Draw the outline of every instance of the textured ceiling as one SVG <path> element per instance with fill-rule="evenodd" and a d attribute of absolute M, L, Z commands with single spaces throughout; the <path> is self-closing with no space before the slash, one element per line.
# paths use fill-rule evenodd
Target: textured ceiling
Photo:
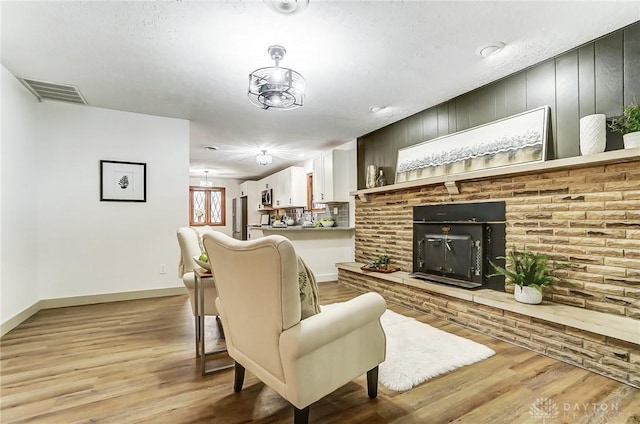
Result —
<path fill-rule="evenodd" d="M 554 56 L 640 19 L 640 1 L 531 2 L 333 1 L 312 0 L 306 10 L 294 16 L 278 16 L 260 1 L 171 2 L 2 2 L 2 64 L 16 76 L 77 85 L 91 106 L 191 120 L 191 169 L 211 169 L 214 177 L 249 179 L 264 176 L 463 93 Z M 270 44 L 283 44 L 288 52 L 281 64 L 299 71 L 307 81 L 306 105 L 294 111 L 261 110 L 250 104 L 246 93 L 249 72 L 257 68 L 273 64 L 266 51 Z M 482 59 L 474 54 L 478 46 L 493 41 L 506 42 L 506 47 L 498 56 Z M 274 155 L 274 164 L 266 168 L 255 164 L 255 154 L 264 148 Z M 387 105 L 383 111 L 376 114 L 370 112 L 371 105 Z M 219 151 L 205 151 L 204 145 L 218 145 Z"/>

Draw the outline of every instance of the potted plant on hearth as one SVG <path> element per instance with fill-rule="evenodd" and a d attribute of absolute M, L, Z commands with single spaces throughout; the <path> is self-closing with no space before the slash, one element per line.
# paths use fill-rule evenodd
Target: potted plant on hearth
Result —
<path fill-rule="evenodd" d="M 633 148 L 640 147 L 640 105 L 635 101 L 625 107 L 623 111 L 623 115 L 618 118 L 613 119 L 609 125 L 610 130 L 620 133 L 623 135 L 624 148 Z"/>
<path fill-rule="evenodd" d="M 361 267 L 362 270 L 367 271 L 376 271 L 380 272 L 389 273 L 394 272 L 400 270 L 400 267 L 390 265 L 391 261 L 390 257 L 385 254 L 381 254 L 372 262 L 365 265 Z"/>
<path fill-rule="evenodd" d="M 534 253 L 528 250 L 518 251 L 514 247 L 508 253 L 506 257 L 502 257 L 506 263 L 504 268 L 490 261 L 496 273 L 492 275 L 503 275 L 505 278 L 505 285 L 515 284 L 514 293 L 515 299 L 521 303 L 538 304 L 542 302 L 542 295 L 543 287 L 548 287 L 552 286 L 554 282 L 554 278 L 551 274 L 553 268 L 550 264 L 547 255 Z"/>

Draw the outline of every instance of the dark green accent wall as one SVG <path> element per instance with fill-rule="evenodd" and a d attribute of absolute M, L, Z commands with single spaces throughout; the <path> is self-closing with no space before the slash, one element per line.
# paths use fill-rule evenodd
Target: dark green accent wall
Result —
<path fill-rule="evenodd" d="M 640 21 L 629 26 L 556 57 L 408 117 L 357 139 L 358 177 L 358 189 L 365 189 L 365 169 L 368 164 L 374 164 L 384 169 L 390 184 L 394 181 L 397 153 L 399 149 L 546 105 L 551 108 L 548 159 L 579 156 L 579 118 L 595 113 L 604 113 L 609 118 L 621 115 L 623 106 L 636 99 L 640 102 Z M 623 149 L 622 137 L 618 134 L 607 132 L 607 150 Z"/>

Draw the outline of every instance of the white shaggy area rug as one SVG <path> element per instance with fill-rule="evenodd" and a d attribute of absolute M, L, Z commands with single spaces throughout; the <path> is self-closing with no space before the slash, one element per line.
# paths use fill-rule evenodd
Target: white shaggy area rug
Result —
<path fill-rule="evenodd" d="M 410 389 L 431 378 L 490 357 L 494 355 L 495 351 L 481 344 L 438 329 L 409 317 L 404 316 L 387 309 L 381 318 L 381 323 L 386 336 L 386 359 L 379 367 L 379 382 L 387 388 L 398 391 L 404 391 Z"/>
<path fill-rule="evenodd" d="M 379 383 L 392 390 L 399 391 L 408 390 L 434 377 L 493 356 L 495 352 L 491 349 L 481 344 L 438 329 L 387 309 L 381 317 L 381 323 L 386 336 L 386 359 L 379 367 Z M 333 305 L 321 305 L 322 310 Z"/>

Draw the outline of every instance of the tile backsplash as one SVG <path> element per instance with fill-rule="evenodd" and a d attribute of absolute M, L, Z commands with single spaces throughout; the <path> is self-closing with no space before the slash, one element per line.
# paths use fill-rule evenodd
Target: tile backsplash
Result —
<path fill-rule="evenodd" d="M 315 213 L 316 217 L 315 220 L 332 217 L 335 221 L 337 227 L 349 227 L 349 203 L 332 203 L 325 206 L 325 212 L 321 213 Z"/>
<path fill-rule="evenodd" d="M 313 222 L 315 222 L 323 218 L 333 217 L 337 227 L 349 227 L 349 203 L 332 203 L 325 205 L 325 212 L 312 212 Z M 301 225 L 309 211 L 306 211 L 302 208 L 293 208 L 289 209 L 283 209 L 279 210 L 280 215 L 289 217 L 293 217 L 295 221 L 295 225 Z M 274 222 L 275 211 L 271 216 L 271 222 Z"/>

